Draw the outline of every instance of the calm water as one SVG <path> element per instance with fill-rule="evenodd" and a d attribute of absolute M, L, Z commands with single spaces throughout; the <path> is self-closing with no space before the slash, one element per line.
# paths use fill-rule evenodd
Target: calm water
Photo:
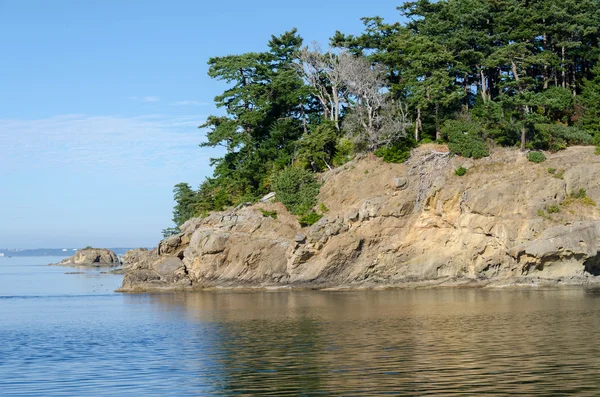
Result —
<path fill-rule="evenodd" d="M 0 396 L 164 396 L 261 395 L 557 395 L 600 396 L 600 342 L 600 292 L 580 289 L 535 291 L 441 290 L 434 291 L 217 293 L 133 295 L 112 294 L 122 277 L 88 273 L 81 275 L 63 274 L 73 269 L 41 266 L 55 258 L 0 258 Z"/>

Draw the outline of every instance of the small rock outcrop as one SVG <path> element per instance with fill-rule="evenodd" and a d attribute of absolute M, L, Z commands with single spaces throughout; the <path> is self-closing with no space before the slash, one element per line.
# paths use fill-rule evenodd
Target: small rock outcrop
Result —
<path fill-rule="evenodd" d="M 81 267 L 116 267 L 121 265 L 116 254 L 111 250 L 99 248 L 86 248 L 77 251 L 74 255 L 61 261 L 61 262 L 52 265 L 60 266 Z"/>
<path fill-rule="evenodd" d="M 181 227 L 181 233 L 163 240 L 153 251 L 131 251 L 124 256 L 127 268 L 121 291 L 137 292 L 159 289 L 182 289 L 220 287 L 299 288 L 355 288 L 464 285 L 487 286 L 564 284 L 586 284 L 600 281 L 600 210 L 594 200 L 600 200 L 600 156 L 594 156 L 594 147 L 574 147 L 549 155 L 545 164 L 530 163 L 523 153 L 508 149 L 495 149 L 490 157 L 478 160 L 468 160 L 450 155 L 443 146 L 424 146 L 415 150 L 405 164 L 387 164 L 372 156 L 365 156 L 324 174 L 316 208 L 328 208 L 321 219 L 312 226 L 302 227 L 281 203 L 265 201 L 190 220 Z M 463 176 L 456 176 L 453 170 L 468 163 L 469 172 Z M 275 211 L 278 217 L 265 216 Z M 583 190 L 585 195 L 572 195 Z"/>

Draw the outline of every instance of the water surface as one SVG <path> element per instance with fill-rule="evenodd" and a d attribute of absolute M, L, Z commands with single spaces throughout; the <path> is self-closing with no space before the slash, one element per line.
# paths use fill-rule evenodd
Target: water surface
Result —
<path fill-rule="evenodd" d="M 578 289 L 542 290 L 439 290 L 335 292 L 216 292 L 125 295 L 111 292 L 120 284 L 120 276 L 100 275 L 96 270 L 82 275 L 64 274 L 74 269 L 38 266 L 49 258 L 0 258 L 0 396 L 42 395 L 144 396 L 313 395 L 579 395 L 600 396 L 600 354 L 596 334 L 600 326 L 600 293 L 595 290 Z"/>

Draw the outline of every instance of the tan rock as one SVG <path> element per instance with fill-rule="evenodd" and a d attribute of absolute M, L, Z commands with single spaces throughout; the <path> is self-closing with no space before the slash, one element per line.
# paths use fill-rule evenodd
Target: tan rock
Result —
<path fill-rule="evenodd" d="M 54 265 L 61 266 L 84 267 L 116 267 L 121 265 L 117 256 L 114 252 L 107 249 L 99 248 L 86 248 L 79 250 L 72 256 Z"/>
<path fill-rule="evenodd" d="M 211 214 L 205 218 L 186 222 L 181 234 L 160 243 L 158 254 L 139 253 L 124 281 L 123 290 L 134 291 L 151 289 L 223 286 L 358 287 L 424 285 L 483 285 L 532 284 L 528 280 L 593 282 L 600 273 L 600 209 L 580 204 L 560 205 L 571 191 L 583 188 L 593 200 L 600 200 L 600 157 L 593 155 L 593 147 L 573 147 L 556 154 L 547 154 L 548 161 L 541 164 L 530 163 L 521 152 L 510 149 L 494 149 L 490 157 L 478 160 L 467 160 L 451 156 L 439 146 L 424 145 L 415 150 L 406 164 L 387 164 L 372 156 L 363 156 L 322 176 L 323 184 L 318 198 L 330 211 L 315 224 L 303 229 L 280 203 L 266 202 Z M 463 177 L 454 176 L 454 169 L 468 163 L 469 172 Z M 548 167 L 565 170 L 562 179 L 547 172 Z M 277 212 L 277 219 L 263 215 L 261 211 Z M 556 206 L 560 212 L 547 213 L 548 206 Z"/>

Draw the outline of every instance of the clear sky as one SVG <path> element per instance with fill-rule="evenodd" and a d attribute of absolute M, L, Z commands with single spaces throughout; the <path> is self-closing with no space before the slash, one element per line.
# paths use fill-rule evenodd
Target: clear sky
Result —
<path fill-rule="evenodd" d="M 336 29 L 346 33 L 360 33 L 363 27 L 359 17 L 379 15 L 390 21 L 399 19 L 396 8 L 401 2 L 390 0 L 306 0 L 299 2 L 276 0 L 247 0 L 209 1 L 187 0 L 0 0 L 0 248 L 79 247 L 88 245 L 112 247 L 154 246 L 161 237 L 161 229 L 171 226 L 172 188 L 176 183 L 187 182 L 196 187 L 210 173 L 209 158 L 221 155 L 218 151 L 198 147 L 205 134 L 197 128 L 215 110 L 211 100 L 225 88 L 224 83 L 211 80 L 206 74 L 208 57 L 265 50 L 270 36 L 297 27 L 308 45 L 313 40 L 325 45 Z"/>

